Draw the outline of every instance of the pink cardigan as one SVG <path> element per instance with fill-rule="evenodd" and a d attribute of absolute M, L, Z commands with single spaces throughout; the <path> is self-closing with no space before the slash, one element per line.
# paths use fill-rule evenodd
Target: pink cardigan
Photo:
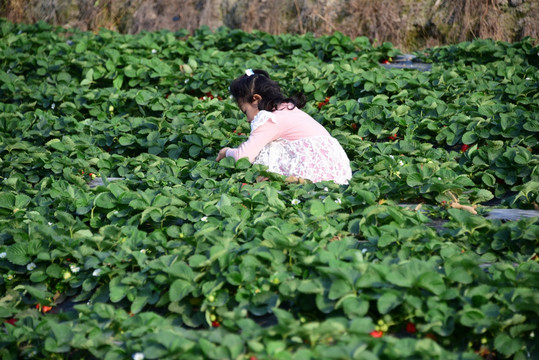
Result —
<path fill-rule="evenodd" d="M 266 122 L 252 130 L 248 140 L 243 143 L 237 148 L 230 149 L 226 151 L 226 156 L 234 157 L 237 160 L 241 158 L 247 157 L 252 164 L 264 146 L 277 139 L 296 140 L 307 137 L 324 136 L 332 137 L 325 128 L 309 115 L 295 106 L 291 111 L 286 106 L 290 104 L 282 104 L 279 109 L 271 113 L 271 120 Z M 252 122 L 256 122 L 256 118 Z"/>

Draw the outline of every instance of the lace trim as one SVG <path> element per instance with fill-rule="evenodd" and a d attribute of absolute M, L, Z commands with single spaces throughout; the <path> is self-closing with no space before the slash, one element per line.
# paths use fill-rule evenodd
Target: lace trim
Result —
<path fill-rule="evenodd" d="M 251 123 L 251 131 L 253 131 L 257 128 L 265 123 L 269 120 L 273 121 L 272 122 L 276 123 L 274 119 L 272 117 L 272 113 L 268 111 L 264 110 L 262 110 L 258 112 L 258 113 L 255 117 Z"/>

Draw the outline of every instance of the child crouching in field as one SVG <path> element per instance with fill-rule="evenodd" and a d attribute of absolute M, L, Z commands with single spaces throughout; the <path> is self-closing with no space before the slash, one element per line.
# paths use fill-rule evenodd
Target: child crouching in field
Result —
<path fill-rule="evenodd" d="M 249 138 L 237 148 L 226 147 L 220 150 L 217 158 L 217 162 L 229 155 L 237 160 L 246 156 L 252 164 L 261 164 L 267 166 L 269 171 L 283 175 L 307 179 L 313 182 L 332 180 L 339 184 L 347 184 L 352 175 L 349 160 L 341 145 L 329 133 L 325 128 L 309 115 L 300 109 L 305 105 L 305 99 L 303 95 L 288 98 L 284 96 L 278 84 L 272 80 L 266 71 L 248 69 L 245 74 L 234 80 L 230 86 L 230 92 L 235 99 L 251 126 L 251 132 Z"/>

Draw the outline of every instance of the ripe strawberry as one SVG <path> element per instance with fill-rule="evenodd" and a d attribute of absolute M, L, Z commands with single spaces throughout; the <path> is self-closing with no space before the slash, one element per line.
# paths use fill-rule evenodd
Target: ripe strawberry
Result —
<path fill-rule="evenodd" d="M 357 124 L 356 123 L 352 123 L 351 126 L 353 130 L 357 130 Z"/>
<path fill-rule="evenodd" d="M 463 152 L 467 151 L 469 149 L 469 145 L 465 144 L 464 143 L 461 147 L 460 151 Z"/>
<path fill-rule="evenodd" d="M 212 321 L 212 327 L 220 327 L 221 324 L 217 321 Z"/>
<path fill-rule="evenodd" d="M 6 320 L 5 321 L 5 322 L 11 324 L 11 325 L 15 325 L 15 324 L 18 320 L 19 319 L 11 318 Z"/>
<path fill-rule="evenodd" d="M 386 59 L 385 59 L 380 62 L 383 64 L 390 64 L 390 61 Z"/>
<path fill-rule="evenodd" d="M 319 110 L 324 106 L 328 104 L 330 100 L 330 97 L 326 97 L 324 101 L 318 103 L 318 108 Z"/>
<path fill-rule="evenodd" d="M 41 305 L 42 304 L 38 304 L 40 303 L 36 304 L 36 309 L 37 309 L 43 313 L 46 313 L 52 310 L 52 306 Z"/>
<path fill-rule="evenodd" d="M 371 332 L 370 335 L 375 338 L 381 338 L 383 336 L 383 332 L 378 330 L 375 330 Z"/>
<path fill-rule="evenodd" d="M 408 322 L 406 325 L 406 332 L 407 332 L 411 334 L 416 333 L 417 330 L 415 324 L 411 323 L 413 322 Z"/>
<path fill-rule="evenodd" d="M 387 138 L 390 140 L 396 140 L 397 138 L 397 133 L 393 134 L 395 135 L 391 135 Z"/>

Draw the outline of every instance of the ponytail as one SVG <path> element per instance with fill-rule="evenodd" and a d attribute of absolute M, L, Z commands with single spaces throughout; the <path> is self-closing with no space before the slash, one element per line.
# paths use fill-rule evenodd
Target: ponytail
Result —
<path fill-rule="evenodd" d="M 291 110 L 295 107 L 302 108 L 306 105 L 306 97 L 302 92 L 291 97 L 285 97 L 276 81 L 271 80 L 269 74 L 264 70 L 257 69 L 248 71 L 243 75 L 233 81 L 230 86 L 230 93 L 238 103 L 243 102 L 252 103 L 254 94 L 258 94 L 262 98 L 258 104 L 259 110 L 276 111 L 281 104 L 286 103 L 292 104 Z"/>

